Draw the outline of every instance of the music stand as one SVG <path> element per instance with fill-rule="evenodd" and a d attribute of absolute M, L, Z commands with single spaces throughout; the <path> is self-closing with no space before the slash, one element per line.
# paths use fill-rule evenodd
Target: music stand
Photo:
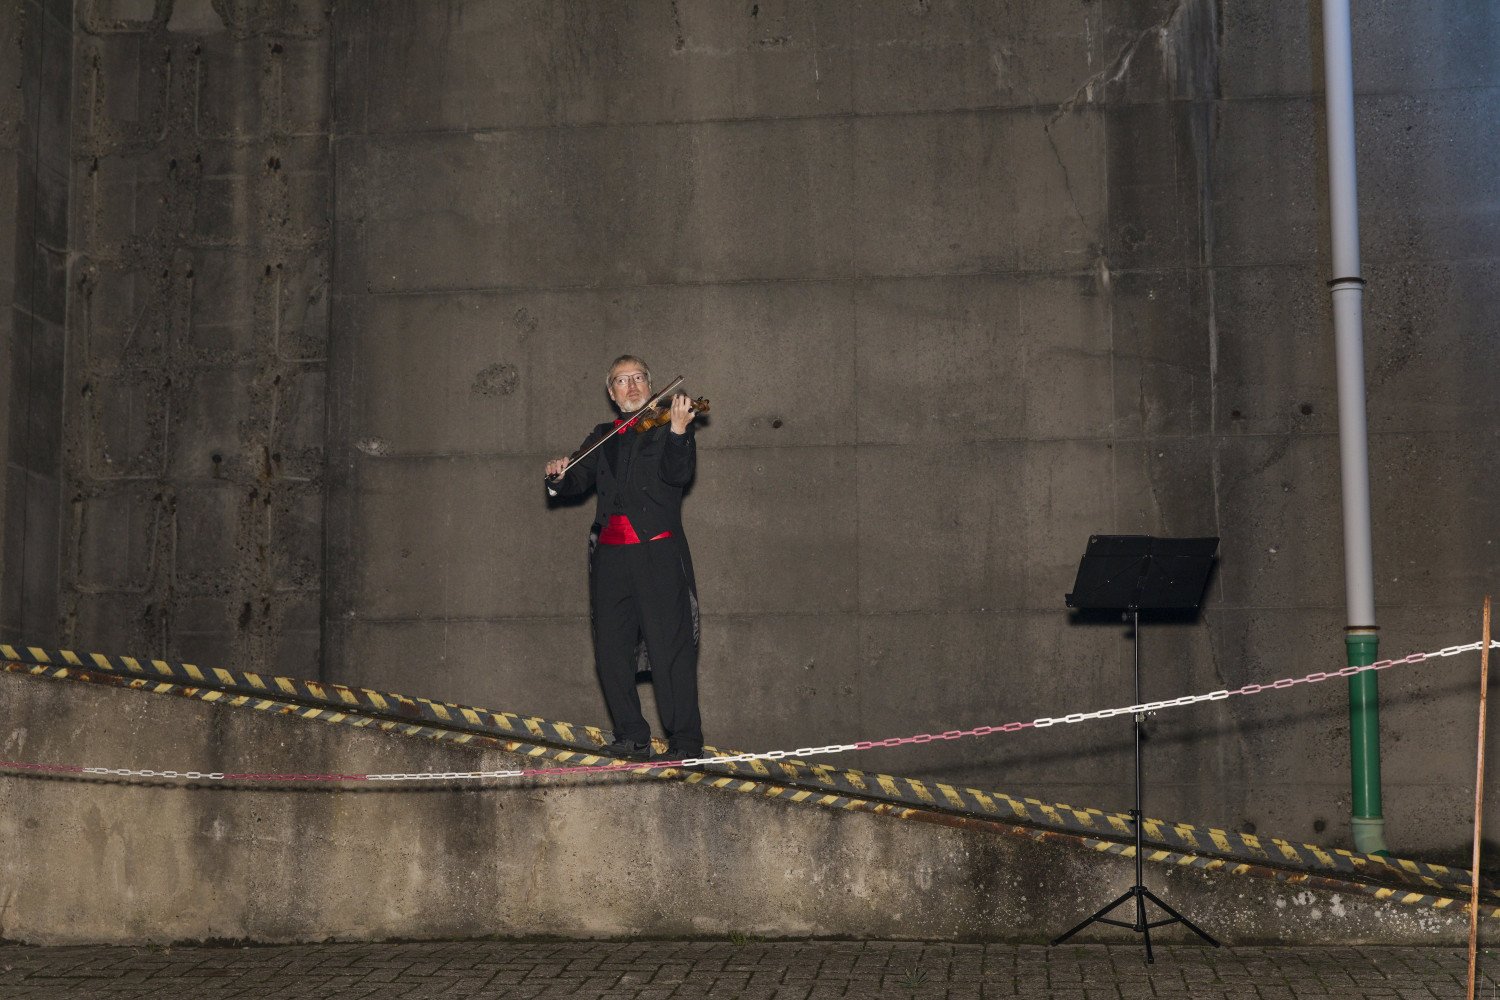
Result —
<path fill-rule="evenodd" d="M 1125 611 L 1132 621 L 1135 704 L 1142 704 L 1139 644 L 1140 612 L 1158 610 L 1194 611 L 1200 606 L 1218 542 L 1218 538 L 1157 538 L 1146 536 L 1091 536 L 1079 568 L 1073 591 L 1064 597 L 1068 608 Z M 1143 886 L 1142 801 L 1142 754 L 1143 713 L 1134 714 L 1135 751 L 1134 808 L 1129 812 L 1135 829 L 1135 883 L 1129 890 L 1050 943 L 1056 946 L 1094 922 L 1116 925 L 1142 934 L 1147 963 L 1153 963 L 1150 929 L 1179 922 L 1215 948 L 1220 943 Z M 1136 918 L 1131 923 L 1107 915 L 1133 898 Z M 1167 919 L 1148 920 L 1145 904 L 1148 900 L 1169 915 Z"/>

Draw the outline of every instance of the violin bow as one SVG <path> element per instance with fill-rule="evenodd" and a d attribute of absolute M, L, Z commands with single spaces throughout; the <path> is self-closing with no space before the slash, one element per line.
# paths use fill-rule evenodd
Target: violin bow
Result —
<path fill-rule="evenodd" d="M 661 399 L 676 390 L 685 380 L 685 376 L 679 374 L 664 388 L 649 399 L 628 419 L 610 433 L 605 434 L 587 448 L 569 459 L 568 468 L 585 458 L 607 441 L 616 433 L 621 433 L 633 426 L 643 416 L 657 406 Z M 544 477 L 549 496 L 557 497 L 557 492 L 550 484 L 554 481 L 553 477 Z M 555 478 L 560 480 L 567 470 Z"/>

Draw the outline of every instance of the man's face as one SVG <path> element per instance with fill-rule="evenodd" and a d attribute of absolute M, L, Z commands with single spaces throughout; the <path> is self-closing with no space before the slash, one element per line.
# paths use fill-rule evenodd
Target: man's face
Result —
<path fill-rule="evenodd" d="M 611 398 L 622 413 L 632 413 L 640 408 L 650 396 L 650 386 L 645 372 L 639 365 L 626 361 L 610 371 L 609 392 Z"/>

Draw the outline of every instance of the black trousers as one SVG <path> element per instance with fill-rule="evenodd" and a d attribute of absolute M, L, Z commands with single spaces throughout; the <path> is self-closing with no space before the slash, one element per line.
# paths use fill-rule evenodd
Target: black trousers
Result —
<path fill-rule="evenodd" d="M 616 738 L 643 743 L 650 739 L 650 728 L 643 716 L 636 684 L 636 649 L 638 638 L 645 637 L 658 713 L 670 747 L 695 751 L 703 745 L 697 688 L 698 641 L 694 600 L 676 541 L 666 539 L 626 545 L 597 545 L 591 592 L 594 611 L 596 669 Z"/>

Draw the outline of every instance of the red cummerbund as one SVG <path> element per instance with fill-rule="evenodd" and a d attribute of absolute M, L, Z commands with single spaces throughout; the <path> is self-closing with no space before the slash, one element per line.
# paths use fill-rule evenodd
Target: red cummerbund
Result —
<path fill-rule="evenodd" d="M 598 537 L 599 544 L 606 545 L 616 545 L 639 544 L 641 540 L 626 516 L 619 514 L 609 515 L 608 521 Z M 649 539 L 652 541 L 669 538 L 671 531 L 665 531 Z"/>

